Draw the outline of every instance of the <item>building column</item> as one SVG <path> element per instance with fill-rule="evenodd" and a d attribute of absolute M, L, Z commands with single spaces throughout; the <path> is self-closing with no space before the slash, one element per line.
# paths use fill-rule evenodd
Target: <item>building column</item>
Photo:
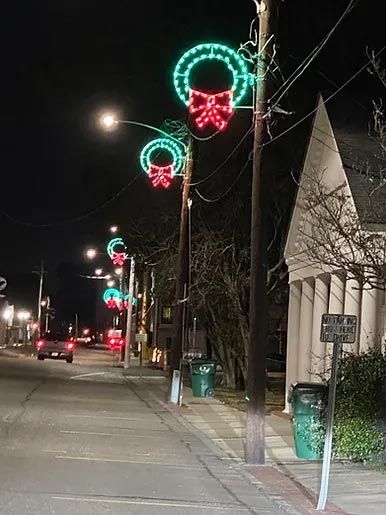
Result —
<path fill-rule="evenodd" d="M 286 367 L 286 383 L 285 406 L 285 411 L 289 412 L 288 399 L 288 395 L 291 384 L 295 383 L 297 380 L 299 337 L 300 307 L 301 301 L 301 284 L 300 280 L 295 282 L 291 282 L 289 286 L 289 307 L 288 312 L 287 335 Z"/>
<path fill-rule="evenodd" d="M 361 287 L 358 281 L 354 278 L 346 280 L 346 287 L 344 309 L 344 314 L 353 315 L 357 316 L 357 326 L 355 343 L 344 346 L 344 350 L 351 351 L 356 354 L 360 353 L 359 352 L 359 328 L 361 323 L 360 319 L 361 313 Z"/>
<path fill-rule="evenodd" d="M 365 352 L 376 347 L 379 343 L 378 339 L 377 322 L 378 315 L 377 311 L 378 305 L 378 289 L 372 288 L 368 285 L 365 285 L 362 289 L 361 321 L 360 332 L 360 337 L 359 348 L 360 352 Z"/>
<path fill-rule="evenodd" d="M 326 344 L 320 341 L 321 323 L 322 315 L 328 312 L 328 302 L 329 298 L 328 293 L 328 276 L 319 276 L 315 278 L 315 292 L 313 308 L 312 337 L 311 362 L 311 381 L 321 381 L 325 363 Z"/>
<path fill-rule="evenodd" d="M 306 382 L 310 381 L 311 363 L 312 327 L 313 319 L 314 289 L 314 278 L 309 278 L 302 281 L 301 309 L 300 310 L 300 328 L 298 356 L 298 378 L 299 382 Z"/>
<path fill-rule="evenodd" d="M 328 312 L 331 314 L 343 314 L 344 310 L 345 288 L 345 279 L 341 275 L 337 274 L 331 274 L 331 280 L 329 302 L 329 308 Z"/>

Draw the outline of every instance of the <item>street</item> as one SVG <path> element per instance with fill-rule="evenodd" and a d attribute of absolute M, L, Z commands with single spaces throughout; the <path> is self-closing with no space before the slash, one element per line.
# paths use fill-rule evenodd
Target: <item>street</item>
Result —
<path fill-rule="evenodd" d="M 107 351 L 78 349 L 73 365 L 60 361 L 47 360 L 41 362 L 29 357 L 20 358 L 0 356 L 0 425 L 1 431 L 0 514 L 68 514 L 131 513 L 135 514 L 178 513 L 196 514 L 203 513 L 280 513 L 272 501 L 244 479 L 229 461 L 219 459 L 198 437 L 183 426 L 149 390 L 143 387 L 139 376 L 125 377 L 121 368 L 113 367 L 113 358 Z M 154 383 L 165 380 L 161 377 L 153 376 Z"/>

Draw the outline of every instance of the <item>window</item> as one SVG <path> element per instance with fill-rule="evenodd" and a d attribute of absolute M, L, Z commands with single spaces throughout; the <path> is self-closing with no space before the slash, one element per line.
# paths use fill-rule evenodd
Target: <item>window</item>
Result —
<path fill-rule="evenodd" d="M 162 308 L 161 319 L 161 323 L 164 324 L 171 324 L 172 322 L 172 308 L 170 307 L 164 307 Z"/>

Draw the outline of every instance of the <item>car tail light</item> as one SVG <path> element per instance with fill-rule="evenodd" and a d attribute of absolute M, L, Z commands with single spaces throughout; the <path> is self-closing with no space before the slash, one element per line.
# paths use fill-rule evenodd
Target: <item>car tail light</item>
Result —
<path fill-rule="evenodd" d="M 113 337 L 110 341 L 111 344 L 115 344 L 115 340 Z"/>
<path fill-rule="evenodd" d="M 124 339 L 120 339 L 119 342 L 119 343 L 122 347 L 125 343 L 125 340 Z"/>
<path fill-rule="evenodd" d="M 38 350 L 43 348 L 44 347 L 46 342 L 42 339 L 37 339 L 35 343 L 36 347 Z"/>
<path fill-rule="evenodd" d="M 74 350 L 75 346 L 75 343 L 72 341 L 68 341 L 64 343 L 66 344 L 65 345 L 66 349 L 70 351 Z"/>

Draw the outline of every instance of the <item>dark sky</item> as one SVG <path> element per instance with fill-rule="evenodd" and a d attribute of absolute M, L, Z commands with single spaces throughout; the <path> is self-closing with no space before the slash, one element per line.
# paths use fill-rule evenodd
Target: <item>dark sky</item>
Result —
<path fill-rule="evenodd" d="M 64 269 L 68 290 L 74 287 L 69 280 L 72 265 L 74 277 L 82 270 L 82 249 L 89 244 L 98 244 L 106 239 L 108 225 L 113 222 L 123 226 L 130 221 L 154 214 L 178 212 L 179 188 L 163 193 L 152 191 L 144 174 L 106 207 L 99 209 L 139 173 L 138 154 L 143 146 L 153 135 L 141 129 L 124 127 L 115 134 L 104 134 L 96 125 L 97 115 L 106 108 L 116 108 L 123 117 L 159 126 L 165 118 L 185 118 L 185 109 L 178 101 L 172 83 L 172 70 L 182 52 L 202 41 L 221 41 L 235 48 L 248 38 L 249 25 L 254 16 L 254 3 L 250 0 L 242 0 L 227 8 L 225 2 L 218 0 L 128 2 L 124 0 L 21 0 L 3 3 L 1 13 L 0 143 L 1 149 L 0 274 L 8 278 L 10 300 L 31 307 L 37 293 L 37 281 L 30 271 L 44 258 L 49 272 L 46 292 L 62 290 L 61 277 Z M 362 0 L 349 15 L 305 77 L 313 87 L 327 86 L 319 71 L 340 85 L 364 63 L 366 46 L 378 49 L 383 43 L 380 2 L 369 9 L 366 1 Z M 280 29 L 280 61 L 285 75 L 292 71 L 329 30 L 347 5 L 348 0 L 327 0 L 321 3 L 307 0 L 287 0 L 281 4 Z M 229 142 L 239 140 L 248 115 L 244 112 L 232 126 L 233 133 L 210 142 L 210 153 L 220 162 L 229 152 Z M 346 93 L 366 98 L 369 106 L 372 92 L 368 82 L 356 81 Z M 76 293 L 70 310 L 81 310 L 90 295 Z M 298 102 L 294 87 L 293 102 Z"/>

